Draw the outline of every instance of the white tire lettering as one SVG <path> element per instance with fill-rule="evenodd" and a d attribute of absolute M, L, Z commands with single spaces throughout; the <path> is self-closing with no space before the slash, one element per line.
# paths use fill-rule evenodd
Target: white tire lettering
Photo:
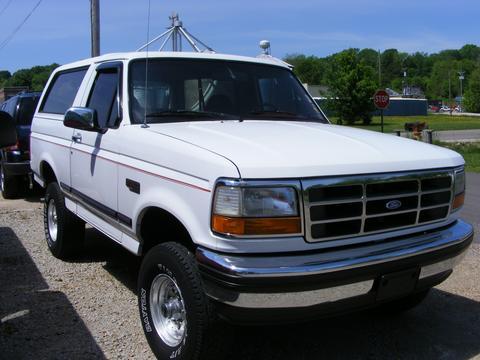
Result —
<path fill-rule="evenodd" d="M 146 332 L 151 332 L 152 330 L 151 326 L 149 322 L 147 310 L 146 301 L 146 290 L 142 288 L 141 289 L 141 304 L 142 318 Z"/>

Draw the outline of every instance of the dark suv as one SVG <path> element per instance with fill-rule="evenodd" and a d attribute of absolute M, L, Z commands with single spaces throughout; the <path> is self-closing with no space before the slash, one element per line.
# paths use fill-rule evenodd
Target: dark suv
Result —
<path fill-rule="evenodd" d="M 31 172 L 30 167 L 30 136 L 32 119 L 41 93 L 37 92 L 23 92 L 9 99 L 0 105 L 0 110 L 8 113 L 15 121 L 18 142 L 13 146 L 6 148 L 0 150 L 0 187 L 3 197 L 7 199 L 17 197 L 25 186 Z"/>

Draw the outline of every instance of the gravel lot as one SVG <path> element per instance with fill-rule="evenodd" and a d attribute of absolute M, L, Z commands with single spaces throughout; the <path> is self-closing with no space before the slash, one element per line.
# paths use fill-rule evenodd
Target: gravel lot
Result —
<path fill-rule="evenodd" d="M 41 204 L 35 199 L 0 202 L 0 359 L 149 359 L 153 357 L 144 338 L 137 312 L 135 290 L 139 260 L 94 230 L 88 228 L 85 250 L 74 262 L 63 262 L 51 257 L 44 240 Z M 386 317 L 370 312 L 304 324 L 268 327 L 240 327 L 225 325 L 218 342 L 224 345 L 224 352 L 217 358 L 232 359 L 318 359 L 322 358 L 357 359 L 461 359 L 480 358 L 480 244 L 478 236 L 464 261 L 447 281 L 435 289 L 420 307 L 402 315 Z M 480 175 L 468 175 L 470 189 L 464 211 L 465 217 L 479 228 L 480 190 Z"/>

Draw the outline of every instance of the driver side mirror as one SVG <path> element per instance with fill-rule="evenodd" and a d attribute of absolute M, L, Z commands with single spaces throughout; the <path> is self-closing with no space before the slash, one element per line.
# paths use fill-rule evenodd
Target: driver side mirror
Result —
<path fill-rule="evenodd" d="M 7 113 L 3 111 L 0 111 L 0 148 L 2 148 L 15 145 L 17 142 L 17 135 L 16 131 L 15 122 L 13 118 Z"/>
<path fill-rule="evenodd" d="M 97 113 L 95 109 L 80 107 L 73 107 L 69 109 L 65 114 L 63 122 L 64 126 L 81 130 L 103 133 L 105 133 L 106 129 L 100 127 L 98 123 Z"/>

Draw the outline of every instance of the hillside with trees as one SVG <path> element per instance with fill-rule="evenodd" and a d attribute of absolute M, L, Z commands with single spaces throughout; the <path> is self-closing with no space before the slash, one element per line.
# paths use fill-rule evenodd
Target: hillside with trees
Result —
<path fill-rule="evenodd" d="M 60 65 L 54 63 L 54 64 L 43 66 L 35 66 L 29 69 L 21 69 L 17 71 L 12 74 L 8 71 L 0 71 L 0 88 L 14 86 L 27 86 L 31 90 L 38 91 L 42 91 L 52 71 Z"/>
<path fill-rule="evenodd" d="M 393 49 L 389 49 L 379 52 L 373 49 L 350 49 L 325 57 L 308 56 L 300 54 L 287 55 L 284 60 L 294 66 L 294 71 L 302 82 L 312 85 L 323 85 L 329 92 L 324 94 L 329 100 L 326 105 L 338 115 L 339 122 L 351 123 L 360 121 L 366 124 L 370 123 L 372 110 L 371 97 L 376 88 L 389 88 L 401 94 L 404 86 L 417 89 L 425 95 L 427 99 L 451 102 L 460 94 L 464 95 L 463 105 L 466 111 L 480 112 L 480 47 L 468 44 L 457 50 L 446 50 L 430 54 L 419 52 L 410 54 Z M 59 64 L 52 64 L 44 66 L 35 66 L 29 69 L 21 69 L 12 74 L 8 71 L 0 71 L 0 87 L 13 86 L 28 86 L 31 90 L 42 91 L 51 73 Z M 462 84 L 459 79 L 459 72 L 465 74 Z"/>
<path fill-rule="evenodd" d="M 458 72 L 463 71 L 465 78 L 462 85 L 465 96 L 476 93 L 474 89 L 470 90 L 470 86 L 478 86 L 473 84 L 479 78 L 473 74 L 480 69 L 480 47 L 469 44 L 458 50 L 445 50 L 438 53 L 429 54 L 420 52 L 410 54 L 393 49 L 388 49 L 380 53 L 373 49 L 351 49 L 322 58 L 297 54 L 287 55 L 283 60 L 295 66 L 295 71 L 302 82 L 319 85 L 331 85 L 331 81 L 337 59 L 345 52 L 352 52 L 356 54 L 355 62 L 369 69 L 364 71 L 366 78 L 380 88 L 391 88 L 401 94 L 405 80 L 408 86 L 421 89 L 428 99 L 434 99 L 445 100 L 452 99 L 460 95 L 460 82 Z M 381 78 L 379 81 L 379 67 L 381 71 Z M 407 78 L 403 78 L 406 71 Z"/>

